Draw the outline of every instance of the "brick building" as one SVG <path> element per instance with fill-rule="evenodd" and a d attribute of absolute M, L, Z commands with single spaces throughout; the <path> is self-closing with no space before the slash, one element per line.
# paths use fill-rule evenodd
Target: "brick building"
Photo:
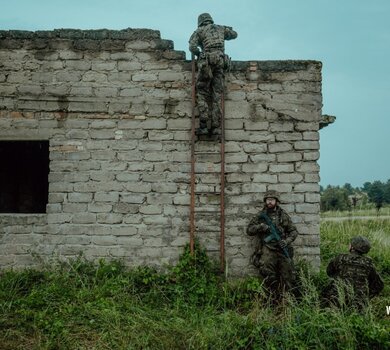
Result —
<path fill-rule="evenodd" d="M 191 63 L 182 51 L 175 51 L 171 41 L 161 39 L 158 31 L 143 29 L 127 29 L 119 31 L 108 30 L 0 31 L 0 154 L 3 161 L 0 167 L 0 266 L 4 268 L 37 265 L 43 260 L 73 257 L 82 252 L 87 259 L 121 259 L 130 266 L 143 264 L 161 266 L 175 262 L 189 239 L 191 105 Z M 254 244 L 245 232 L 249 219 L 261 206 L 263 193 L 270 188 L 281 192 L 282 205 L 291 215 L 300 233 L 295 243 L 297 256 L 319 266 L 319 133 L 322 103 L 321 84 L 321 63 L 316 61 L 262 61 L 234 62 L 226 78 L 225 113 L 226 126 L 225 251 L 229 274 L 236 275 L 254 272 L 248 263 Z M 219 229 L 216 196 L 219 190 L 219 143 L 215 141 L 196 141 L 197 151 L 208 150 L 196 163 L 196 191 L 208 192 L 208 196 L 195 199 L 204 212 L 196 218 L 197 236 L 212 256 L 218 254 Z"/>

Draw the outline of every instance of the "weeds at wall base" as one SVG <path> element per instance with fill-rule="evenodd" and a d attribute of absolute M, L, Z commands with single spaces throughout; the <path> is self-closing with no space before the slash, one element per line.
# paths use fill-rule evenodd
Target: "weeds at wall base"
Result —
<path fill-rule="evenodd" d="M 147 267 L 128 270 L 119 261 L 107 262 L 102 260 L 96 265 L 80 258 L 73 261 L 42 270 L 8 271 L 0 275 L 0 349 L 217 349 L 380 349 L 389 348 L 390 321 L 385 312 L 384 305 L 390 305 L 389 278 L 387 270 L 387 250 L 378 246 L 379 241 L 374 241 L 372 255 L 385 280 L 386 287 L 381 296 L 374 299 L 369 309 L 360 315 L 354 311 L 319 307 L 319 292 L 326 282 L 323 266 L 319 274 L 314 273 L 303 263 L 298 263 L 301 292 L 298 298 L 290 297 L 276 308 L 267 301 L 260 278 L 253 277 L 226 282 L 216 272 L 217 267 L 208 258 L 200 246 L 196 245 L 196 256 L 190 256 L 188 246 L 177 264 L 163 273 Z M 323 265 L 335 254 L 344 251 L 344 243 L 357 227 L 353 225 L 328 225 L 322 226 L 322 243 L 329 247 L 324 249 Z M 379 231 L 388 232 L 389 225 L 381 223 L 381 227 L 369 223 L 365 228 L 370 236 Z M 339 243 L 338 247 L 333 243 L 336 238 Z"/>

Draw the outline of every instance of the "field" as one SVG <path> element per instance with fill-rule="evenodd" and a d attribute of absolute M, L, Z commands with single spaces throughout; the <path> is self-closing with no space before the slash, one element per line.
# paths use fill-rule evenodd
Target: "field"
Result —
<path fill-rule="evenodd" d="M 186 250 L 178 264 L 162 274 L 148 268 L 126 269 L 118 262 L 102 262 L 96 267 L 82 259 L 48 268 L 41 271 L 32 270 L 3 272 L 0 276 L 0 349 L 221 349 L 381 349 L 390 348 L 390 317 L 386 313 L 386 306 L 390 304 L 390 220 L 375 219 L 366 221 L 322 222 L 321 227 L 322 266 L 320 273 L 314 273 L 301 262 L 296 263 L 300 271 L 303 295 L 297 299 L 291 297 L 276 308 L 269 305 L 261 289 L 261 280 L 251 277 L 237 281 L 225 281 L 218 275 L 202 249 L 198 246 L 196 260 Z M 329 259 L 338 253 L 346 251 L 350 237 L 357 234 L 366 235 L 372 242 L 371 256 L 385 281 L 385 289 L 380 296 L 373 299 L 370 307 L 362 314 L 349 310 L 320 308 L 319 293 L 327 281 L 324 270 Z"/>
<path fill-rule="evenodd" d="M 378 211 L 373 204 L 369 204 L 371 205 L 358 206 L 355 208 L 353 208 L 349 211 L 329 211 L 321 213 L 321 218 L 327 218 L 348 217 L 377 217 L 381 218 L 382 217 L 386 217 L 390 216 L 390 206 L 387 205 L 383 207 Z"/>

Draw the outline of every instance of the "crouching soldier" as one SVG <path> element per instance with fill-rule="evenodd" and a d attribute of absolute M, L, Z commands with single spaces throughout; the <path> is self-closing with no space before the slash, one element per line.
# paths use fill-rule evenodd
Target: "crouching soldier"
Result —
<path fill-rule="evenodd" d="M 377 272 L 371 258 L 365 256 L 369 251 L 371 247 L 370 243 L 365 237 L 359 236 L 355 236 L 351 241 L 349 248 L 349 254 L 340 254 L 331 260 L 327 267 L 327 275 L 333 279 L 325 289 L 322 294 L 323 305 L 326 306 L 334 305 L 339 307 L 343 305 L 349 307 L 353 307 L 360 311 L 368 304 L 369 299 L 379 294 L 385 285 Z"/>
<path fill-rule="evenodd" d="M 264 206 L 260 213 L 253 217 L 248 226 L 247 230 L 247 234 L 251 236 L 258 236 L 259 240 L 259 246 L 256 250 L 254 257 L 254 265 L 259 268 L 259 271 L 264 280 L 264 284 L 268 292 L 274 301 L 278 301 L 285 291 L 291 291 L 294 285 L 295 279 L 295 271 L 292 259 L 293 255 L 293 249 L 291 244 L 296 238 L 298 234 L 296 227 L 294 226 L 290 217 L 279 205 L 280 202 L 279 195 L 276 191 L 267 191 L 263 197 Z"/>

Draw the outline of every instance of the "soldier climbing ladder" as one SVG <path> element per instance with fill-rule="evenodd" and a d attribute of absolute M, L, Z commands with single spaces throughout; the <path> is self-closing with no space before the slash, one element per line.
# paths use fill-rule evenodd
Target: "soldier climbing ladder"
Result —
<path fill-rule="evenodd" d="M 213 201 L 209 198 L 219 196 L 220 223 L 219 224 L 219 246 L 220 264 L 221 272 L 225 272 L 225 202 L 224 198 L 225 182 L 225 160 L 224 127 L 224 99 L 223 94 L 220 102 L 222 113 L 220 123 L 221 131 L 220 136 L 198 136 L 198 149 L 196 149 L 195 116 L 196 97 L 195 90 L 195 60 L 192 55 L 192 119 L 191 142 L 191 189 L 190 212 L 190 248 L 192 253 L 194 252 L 195 230 L 201 231 L 196 225 L 195 215 L 203 213 L 214 215 L 214 211 L 209 207 L 202 210 L 202 206 Z M 199 170 L 204 173 L 212 173 L 219 176 L 219 184 L 214 186 L 214 191 L 210 191 L 210 186 L 201 187 L 203 185 L 196 175 L 196 163 L 203 155 L 215 159 L 214 155 L 219 155 L 220 169 L 219 173 L 214 166 L 218 163 L 213 163 L 213 165 Z M 201 144 L 202 139 L 207 141 L 206 147 L 203 151 Z M 211 147 L 219 144 L 219 153 L 215 152 L 216 148 Z M 196 203 L 200 206 L 196 208 Z M 197 183 L 199 188 L 196 188 Z"/>
<path fill-rule="evenodd" d="M 231 27 L 215 24 L 209 13 L 203 13 L 198 16 L 198 28 L 194 31 L 189 40 L 189 49 L 192 54 L 192 125 L 191 148 L 191 191 L 190 214 L 190 238 L 191 252 L 194 252 L 195 227 L 200 231 L 200 226 L 205 231 L 211 220 L 206 220 L 203 224 L 201 220 L 196 220 L 203 225 L 195 226 L 195 214 L 199 217 L 201 213 L 210 215 L 214 214 L 214 209 L 205 204 L 211 204 L 213 198 L 219 197 L 220 224 L 219 233 L 219 248 L 210 249 L 211 243 L 207 244 L 208 250 L 219 250 L 221 270 L 225 272 L 225 235 L 224 228 L 225 224 L 224 201 L 225 175 L 224 115 L 224 73 L 228 68 L 230 60 L 224 51 L 224 41 L 237 38 L 237 34 Z M 200 160 L 204 154 L 208 159 L 218 156 L 220 158 L 202 169 Z M 204 184 L 196 175 L 195 173 L 211 173 L 218 174 L 219 184 L 215 183 L 215 178 L 203 176 Z M 195 130 L 195 107 L 196 103 L 199 114 L 199 127 Z M 195 56 L 197 56 L 197 78 L 195 82 Z M 202 150 L 202 138 L 207 138 L 205 150 Z M 211 232 L 215 232 L 215 225 L 211 225 Z M 220 164 L 219 173 L 214 166 Z M 219 152 L 214 146 L 220 146 Z M 196 135 L 199 141 L 195 144 Z M 212 183 L 216 186 L 205 185 Z M 195 209 L 196 203 L 200 206 Z M 213 190 L 209 191 L 212 186 Z"/>

